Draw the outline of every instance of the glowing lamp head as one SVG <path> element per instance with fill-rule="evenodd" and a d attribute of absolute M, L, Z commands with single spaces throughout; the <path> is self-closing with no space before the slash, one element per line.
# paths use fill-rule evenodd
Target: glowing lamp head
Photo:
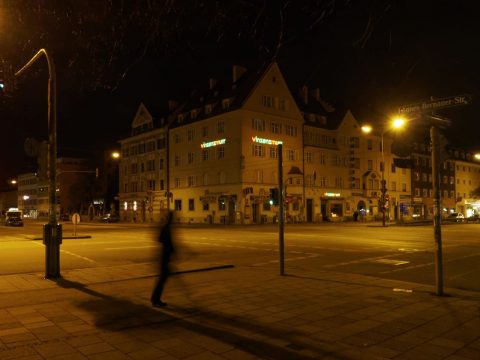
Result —
<path fill-rule="evenodd" d="M 396 117 L 398 118 L 393 119 L 392 123 L 392 127 L 395 129 L 399 129 L 403 127 L 404 127 L 405 123 L 405 119 L 400 117 Z"/>
<path fill-rule="evenodd" d="M 363 125 L 361 128 L 362 132 L 363 132 L 367 134 L 372 132 L 372 127 L 369 125 Z"/>

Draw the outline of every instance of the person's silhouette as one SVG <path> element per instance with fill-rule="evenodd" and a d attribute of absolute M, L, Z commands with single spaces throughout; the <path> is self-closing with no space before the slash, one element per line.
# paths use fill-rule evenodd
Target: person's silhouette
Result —
<path fill-rule="evenodd" d="M 167 217 L 165 225 L 161 229 L 158 240 L 162 246 L 162 250 L 160 258 L 160 274 L 151 296 L 151 302 L 153 307 L 160 307 L 168 305 L 161 300 L 162 295 L 165 284 L 169 276 L 170 272 L 169 264 L 174 250 L 171 228 L 173 213 L 169 211 Z"/>

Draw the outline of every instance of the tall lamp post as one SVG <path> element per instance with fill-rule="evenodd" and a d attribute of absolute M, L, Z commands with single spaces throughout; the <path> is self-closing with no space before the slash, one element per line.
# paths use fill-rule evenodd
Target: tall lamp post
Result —
<path fill-rule="evenodd" d="M 401 118 L 396 118 L 391 122 L 391 127 L 387 128 L 383 127 L 380 134 L 381 140 L 381 168 L 380 166 L 381 174 L 381 196 L 382 220 L 382 226 L 385 227 L 386 225 L 386 194 L 388 189 L 386 188 L 385 171 L 385 162 L 384 141 L 384 137 L 386 133 L 392 130 L 399 129 L 403 127 L 405 123 L 405 119 Z M 361 127 L 362 132 L 367 134 L 372 132 L 373 128 L 369 125 L 365 125 Z"/>
<path fill-rule="evenodd" d="M 62 242 L 62 226 L 56 222 L 56 169 L 57 149 L 56 126 L 57 121 L 56 116 L 56 77 L 55 68 L 53 60 L 45 49 L 40 49 L 22 68 L 15 73 L 15 76 L 20 76 L 37 60 L 43 55 L 46 57 L 49 72 L 48 91 L 48 127 L 49 131 L 48 154 L 48 169 L 49 191 L 49 222 L 43 226 L 43 241 L 46 247 L 46 261 L 45 278 L 60 278 L 60 245 Z"/>

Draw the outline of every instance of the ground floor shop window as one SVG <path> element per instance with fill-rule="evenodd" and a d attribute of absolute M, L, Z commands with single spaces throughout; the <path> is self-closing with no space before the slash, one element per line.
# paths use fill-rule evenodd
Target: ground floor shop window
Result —
<path fill-rule="evenodd" d="M 203 205 L 203 209 L 204 211 L 208 211 L 209 209 L 209 204 L 208 202 L 204 202 Z"/>
<path fill-rule="evenodd" d="M 224 198 L 220 198 L 218 201 L 218 207 L 219 211 L 225 210 L 226 208 L 225 200 Z"/>
<path fill-rule="evenodd" d="M 193 211 L 195 210 L 194 203 L 194 199 L 189 199 L 188 202 L 189 202 L 188 205 L 189 211 Z"/>
<path fill-rule="evenodd" d="M 330 210 L 331 212 L 331 216 L 334 217 L 342 217 L 343 215 L 343 208 L 341 203 L 333 203 L 335 204 L 331 204 Z"/>

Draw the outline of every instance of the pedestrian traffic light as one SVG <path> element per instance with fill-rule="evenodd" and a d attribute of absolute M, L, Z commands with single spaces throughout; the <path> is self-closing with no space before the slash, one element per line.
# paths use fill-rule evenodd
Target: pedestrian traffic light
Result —
<path fill-rule="evenodd" d="M 278 205 L 279 203 L 279 189 L 277 188 L 270 188 L 269 201 L 271 205 Z"/>

